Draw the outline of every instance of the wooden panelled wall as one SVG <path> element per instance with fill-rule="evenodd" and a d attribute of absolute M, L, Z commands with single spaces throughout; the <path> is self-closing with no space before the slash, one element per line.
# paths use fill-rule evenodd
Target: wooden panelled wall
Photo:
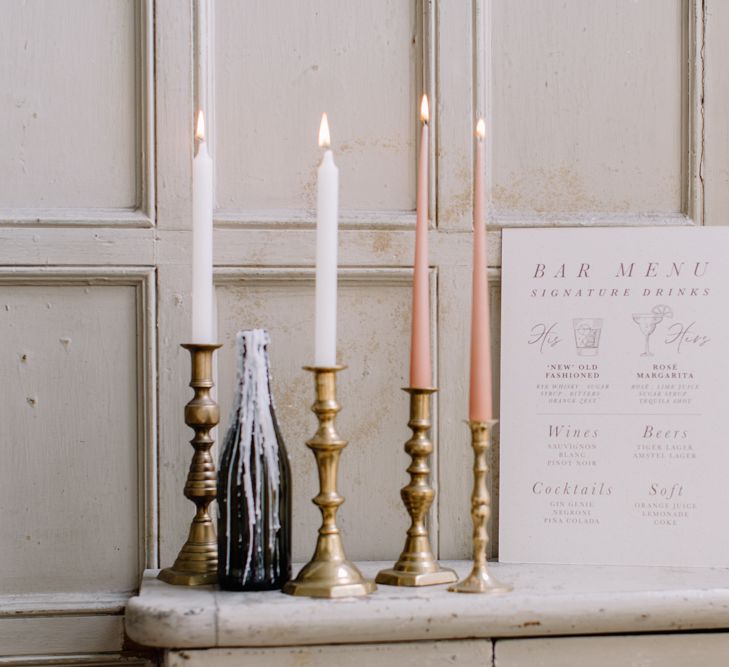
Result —
<path fill-rule="evenodd" d="M 313 431 L 311 378 L 299 368 L 313 359 L 312 331 L 316 138 L 320 111 L 328 111 L 341 181 L 340 357 L 350 367 L 341 376 L 341 433 L 351 442 L 343 457 L 340 486 L 347 500 L 339 515 L 352 558 L 395 559 L 407 524 L 398 493 L 406 478 L 406 381 L 419 96 L 424 89 L 431 95 L 433 143 L 431 154 L 431 284 L 437 385 L 433 479 L 439 493 L 431 518 L 433 540 L 443 558 L 468 556 L 471 459 L 466 430 L 473 120 L 480 113 L 488 117 L 489 240 L 494 316 L 498 327 L 500 231 L 503 226 L 724 224 L 729 213 L 729 89 L 725 73 L 729 52 L 729 4 L 721 0 L 366 0 L 215 0 L 214 7 L 183 0 L 0 0 L 0 309 L 3 447 L 0 492 L 0 657 L 0 664 L 46 664 L 66 655 L 66 664 L 112 664 L 124 660 L 121 611 L 143 568 L 172 562 L 193 512 L 181 492 L 191 452 L 181 407 L 190 398 L 188 356 L 178 347 L 190 334 L 190 230 L 193 115 L 197 105 L 207 110 L 216 172 L 215 254 L 219 336 L 218 398 L 227 417 L 233 385 L 234 333 L 243 327 L 269 327 L 276 399 L 294 470 L 295 558 L 309 557 L 319 516 L 309 500 L 317 491 L 313 458 L 302 443 Z"/>

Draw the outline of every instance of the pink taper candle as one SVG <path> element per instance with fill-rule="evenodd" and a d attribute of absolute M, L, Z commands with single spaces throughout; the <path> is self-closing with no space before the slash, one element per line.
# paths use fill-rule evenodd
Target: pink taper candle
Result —
<path fill-rule="evenodd" d="M 427 96 L 423 95 L 421 109 L 422 128 L 418 172 L 416 226 L 413 289 L 410 373 L 410 387 L 427 388 L 432 386 L 432 374 L 430 354 L 430 318 L 428 260 L 428 131 L 429 112 Z"/>
<path fill-rule="evenodd" d="M 484 148 L 485 126 L 484 119 L 479 119 L 476 130 L 475 177 L 473 220 L 474 233 L 473 246 L 472 300 L 469 419 L 473 421 L 486 421 L 493 419 L 490 344 L 490 322 L 487 268 L 486 235 L 484 209 Z"/>

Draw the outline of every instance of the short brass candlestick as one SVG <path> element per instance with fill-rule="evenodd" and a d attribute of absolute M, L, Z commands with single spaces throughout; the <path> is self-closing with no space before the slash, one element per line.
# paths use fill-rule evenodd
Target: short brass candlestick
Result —
<path fill-rule="evenodd" d="M 213 442 L 209 431 L 219 423 L 219 405 L 209 396 L 213 385 L 213 353 L 221 346 L 216 344 L 185 344 L 181 346 L 191 352 L 191 377 L 190 386 L 194 391 L 194 397 L 185 407 L 185 422 L 196 432 L 191 444 L 195 449 L 183 494 L 196 505 L 196 513 L 191 525 L 188 538 L 181 549 L 173 566 L 162 570 L 158 578 L 170 584 L 191 586 L 217 583 L 217 542 L 214 525 L 207 509 L 216 496 L 216 476 L 215 465 L 210 452 Z"/>
<path fill-rule="evenodd" d="M 283 592 L 291 595 L 330 598 L 367 595 L 376 589 L 374 582 L 365 579 L 357 567 L 346 558 L 339 529 L 336 525 L 336 512 L 345 500 L 337 491 L 336 487 L 339 457 L 347 443 L 337 435 L 334 425 L 335 416 L 342 409 L 336 400 L 336 373 L 345 366 L 327 367 L 304 367 L 315 375 L 316 400 L 311 409 L 318 417 L 319 425 L 317 432 L 306 444 L 314 452 L 319 474 L 320 492 L 313 500 L 322 513 L 322 520 L 313 557 L 301 570 L 295 579 L 285 584 Z"/>
<path fill-rule="evenodd" d="M 411 519 L 404 548 L 398 560 L 392 568 L 379 571 L 375 582 L 382 584 L 402 586 L 423 586 L 449 583 L 457 581 L 457 574 L 452 570 L 441 566 L 433 555 L 425 522 L 428 511 L 435 497 L 435 492 L 428 480 L 430 472 L 428 460 L 433 450 L 432 441 L 427 437 L 431 425 L 429 413 L 430 396 L 437 390 L 433 388 L 404 388 L 410 395 L 410 418 L 408 424 L 414 434 L 405 444 L 405 450 L 413 459 L 407 470 L 411 478 L 409 483 L 401 489 L 401 497 Z"/>
<path fill-rule="evenodd" d="M 471 501 L 471 513 L 473 524 L 473 568 L 466 578 L 449 588 L 450 592 L 471 593 L 504 593 L 513 589 L 510 585 L 501 583 L 491 576 L 487 568 L 486 550 L 488 539 L 487 523 L 490 516 L 490 495 L 485 481 L 488 470 L 487 455 L 497 420 L 481 421 L 471 420 L 469 424 L 472 436 L 472 446 L 474 453 L 474 483 Z"/>

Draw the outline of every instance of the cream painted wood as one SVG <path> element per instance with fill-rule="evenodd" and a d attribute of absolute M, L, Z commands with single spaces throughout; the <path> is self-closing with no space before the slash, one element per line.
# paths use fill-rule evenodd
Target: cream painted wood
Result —
<path fill-rule="evenodd" d="M 3 655 L 14 656 L 41 654 L 85 653 L 95 653 L 120 650 L 123 639 L 123 619 L 121 615 L 110 616 L 97 615 L 95 616 L 68 616 L 25 618 L 0 618 L 0 649 Z"/>
<path fill-rule="evenodd" d="M 154 233 L 149 228 L 154 222 L 153 42 L 153 0 L 49 3 L 10 1 L 0 6 L 2 108 L 7 130 L 0 167 L 0 264 L 4 265 L 0 286 L 13 326 L 0 327 L 13 392 L 36 388 L 35 408 L 14 409 L 14 401 L 5 400 L 6 438 L 16 446 L 4 449 L 11 476 L 3 477 L 3 495 L 14 494 L 1 504 L 18 508 L 5 523 L 0 581 L 0 656 L 0 665 L 68 664 L 73 665 L 131 664 L 118 654 L 123 642 L 121 611 L 142 567 L 157 563 L 156 376 L 154 257 Z M 31 352 L 24 363 L 14 352 L 22 346 Z"/>
<path fill-rule="evenodd" d="M 218 206 L 225 211 L 241 211 L 239 217 L 245 221 L 247 210 L 307 209 L 313 218 L 316 195 L 316 167 L 321 158 L 317 138 L 321 112 L 328 112 L 336 160 L 340 169 L 341 209 L 381 211 L 409 211 L 415 207 L 415 167 L 421 81 L 417 70 L 422 69 L 419 3 L 414 0 L 372 0 L 366 3 L 341 3 L 324 0 L 293 5 L 285 0 L 253 1 L 217 0 L 216 5 L 216 185 Z"/>
<path fill-rule="evenodd" d="M 437 50 L 435 69 L 437 73 L 438 88 L 435 107 L 438 113 L 437 124 L 437 224 L 439 229 L 468 231 L 472 230 L 473 136 L 475 125 L 474 91 L 484 84 L 474 78 L 473 25 L 473 7 L 482 4 L 482 0 L 472 2 L 439 2 L 435 5 L 437 16 L 435 23 Z M 464 255 L 463 262 L 468 261 Z"/>
<path fill-rule="evenodd" d="M 439 429 L 437 433 L 437 473 L 436 478 L 440 492 L 436 497 L 439 530 L 432 540 L 440 557 L 466 557 L 471 553 L 470 540 L 472 525 L 469 508 L 472 479 L 470 473 L 473 463 L 469 432 L 465 421 L 468 417 L 468 349 L 470 332 L 469 319 L 462 308 L 467 302 L 462 293 L 464 285 L 469 285 L 470 272 L 467 266 L 441 266 L 439 270 L 438 328 L 442 336 L 447 335 L 449 343 L 443 343 L 438 356 L 438 373 L 440 392 Z"/>
<path fill-rule="evenodd" d="M 165 656 L 164 667 L 340 667 L 381 667 L 385 665 L 396 665 L 400 667 L 434 667 L 446 664 L 458 667 L 486 667 L 492 663 L 492 643 L 487 640 L 475 641 L 463 641 L 357 645 L 344 647 L 326 646 L 270 649 L 239 649 L 235 650 L 217 649 L 201 651 L 171 651 Z"/>
<path fill-rule="evenodd" d="M 468 396 L 470 321 L 470 300 L 464 304 L 463 285 L 470 282 L 470 266 L 440 268 L 439 277 L 439 331 L 449 331 L 449 341 L 462 341 L 456 348 L 443 351 L 440 365 L 441 393 L 455 409 L 449 411 L 441 409 L 440 416 L 438 473 L 440 493 L 438 497 L 439 531 L 439 548 L 441 557 L 446 558 L 472 556 L 472 521 L 469 509 L 471 504 L 473 455 L 470 430 L 467 424 L 468 414 Z M 500 320 L 500 271 L 491 268 L 489 275 L 491 309 L 494 316 L 491 323 L 491 338 L 494 349 L 492 372 L 494 382 L 495 410 L 498 415 Z M 489 470 L 487 481 L 491 490 L 491 518 L 489 524 L 490 539 L 487 548 L 488 557 L 496 557 L 498 548 L 498 428 L 489 455 Z"/>
<path fill-rule="evenodd" d="M 198 0 L 192 6 L 193 16 L 193 107 L 196 113 L 202 111 L 206 120 L 206 138 L 210 147 L 215 145 L 216 127 L 214 108 L 214 90 L 215 57 L 214 48 L 215 43 L 214 32 L 215 15 L 212 4 L 212 0 Z"/>
<path fill-rule="evenodd" d="M 705 2 L 696 0 L 682 0 L 683 4 L 684 22 L 683 31 L 684 39 L 683 43 L 687 47 L 684 81 L 686 85 L 686 94 L 683 100 L 685 113 L 682 125 L 684 163 L 682 173 L 684 180 L 684 192 L 683 211 L 688 219 L 695 224 L 705 224 L 705 195 L 704 172 L 705 150 L 705 92 L 705 61 L 706 39 L 705 23 L 707 18 Z"/>
<path fill-rule="evenodd" d="M 62 3 L 33 2 L 4 2 L 3 19 L 0 23 L 0 88 L 5 91 L 2 108 L 6 124 L 5 159 L 0 162 L 0 220 L 16 224 L 32 223 L 39 217 L 47 224 L 91 224 L 150 225 L 153 206 L 151 111 L 151 50 L 152 21 L 151 0 L 118 0 L 112 1 L 72 0 Z"/>
<path fill-rule="evenodd" d="M 194 146 L 193 69 L 193 9 L 191 0 L 155 0 L 155 109 L 157 194 L 156 198 L 157 226 L 159 230 L 190 230 L 192 213 L 191 205 L 192 163 Z M 190 269 L 190 252 L 189 239 L 185 237 L 185 261 Z"/>
<path fill-rule="evenodd" d="M 164 648 L 240 648 L 420 641 L 615 634 L 659 632 L 726 631 L 729 620 L 729 589 L 724 569 L 530 565 L 510 565 L 497 563 L 490 565 L 494 576 L 515 586 L 511 593 L 500 595 L 474 595 L 449 593 L 445 585 L 417 588 L 382 586 L 368 598 L 344 598 L 337 600 L 290 597 L 275 591 L 242 594 L 205 587 L 193 589 L 174 588 L 156 579 L 156 571 L 146 572 L 139 595 L 128 602 L 125 619 L 128 634 L 137 643 Z M 365 576 L 373 576 L 385 562 L 359 562 Z M 444 561 L 463 577 L 470 569 L 470 561 Z"/>
<path fill-rule="evenodd" d="M 593 667 L 613 667 L 617 665 L 629 667 L 720 667 L 727 664 L 729 656 L 729 633 L 706 634 L 699 633 L 690 635 L 664 634 L 612 637 L 554 638 L 520 640 L 500 640 L 495 643 L 495 662 L 500 667 L 582 667 L 589 664 Z"/>
<path fill-rule="evenodd" d="M 129 591 L 117 592 L 105 592 L 97 591 L 92 594 L 82 592 L 40 593 L 22 593 L 11 595 L 3 595 L 0 599 L 0 618 L 9 617 L 13 618 L 46 615 L 75 615 L 85 613 L 94 613 L 108 615 L 117 615 L 122 613 L 129 595 Z"/>
<path fill-rule="evenodd" d="M 343 409 L 337 417 L 337 432 L 350 443 L 342 454 L 338 488 L 346 500 L 337 517 L 348 555 L 354 559 L 397 558 L 403 546 L 408 522 L 398 490 L 407 483 L 406 469 L 410 460 L 403 451 L 403 444 L 411 434 L 407 426 L 408 396 L 399 388 L 407 385 L 411 290 L 411 272 L 404 269 L 343 270 L 339 282 L 338 308 L 348 316 L 340 318 L 338 360 L 349 367 L 338 375 L 338 399 Z M 220 340 L 226 345 L 219 357 L 219 393 L 224 425 L 219 431 L 222 435 L 227 428 L 235 376 L 235 333 L 242 328 L 268 328 L 271 336 L 272 385 L 280 424 L 293 469 L 293 514 L 294 560 L 305 561 L 311 557 L 322 514 L 310 501 L 319 491 L 317 471 L 312 453 L 304 444 L 316 431 L 316 417 L 307 409 L 314 401 L 313 376 L 300 367 L 313 361 L 313 316 L 314 280 L 313 271 L 269 270 L 229 270 L 217 276 Z"/>
<path fill-rule="evenodd" d="M 2 376 L 15 379 L 1 409 L 8 441 L 14 444 L 6 449 L 5 465 L 12 473 L 0 488 L 3 506 L 18 506 L 18 511 L 7 515 L 12 538 L 0 541 L 0 559 L 3 563 L 3 593 L 62 591 L 132 590 L 135 586 L 138 569 L 144 561 L 145 491 L 144 480 L 147 407 L 155 402 L 145 389 L 146 354 L 144 320 L 151 312 L 146 311 L 147 272 L 102 275 L 77 272 L 44 273 L 17 271 L 0 275 L 4 350 Z M 86 567 L 77 567 L 81 547 Z M 46 492 L 31 494 L 29 488 Z"/>
<path fill-rule="evenodd" d="M 175 0 L 156 0 L 155 46 L 158 149 L 156 154 L 159 183 L 157 201 L 157 224 L 160 231 L 155 247 L 157 270 L 159 306 L 158 333 L 159 468 L 160 530 L 159 539 L 160 565 L 171 565 L 185 539 L 195 507 L 181 495 L 190 461 L 192 431 L 184 424 L 183 407 L 193 396 L 189 387 L 190 368 L 189 353 L 179 347 L 181 343 L 190 342 L 191 316 L 190 306 L 191 226 L 191 189 L 193 148 L 195 83 L 193 2 Z M 221 244 L 216 236 L 216 250 Z"/>
<path fill-rule="evenodd" d="M 103 272 L 109 267 L 120 266 L 153 266 L 155 261 L 155 232 L 150 229 L 74 228 L 43 227 L 39 219 L 38 226 L 31 228 L 0 227 L 0 266 L 13 267 L 32 266 L 43 267 L 40 272 L 48 270 L 47 266 L 94 266 Z"/>
<path fill-rule="evenodd" d="M 472 125 L 483 109 L 489 121 L 489 174 L 493 181 L 489 241 L 492 290 L 497 290 L 502 224 L 702 224 L 723 224 L 727 205 L 729 91 L 723 79 L 729 15 L 719 0 L 581 2 L 381 0 L 350 11 L 333 2 L 292 8 L 297 21 L 280 21 L 283 3 L 217 1 L 205 27 L 195 26 L 198 0 L 72 0 L 61 4 L 7 0 L 0 4 L 1 108 L 10 130 L 0 155 L 0 265 L 23 280 L 0 288 L 19 300 L 29 289 L 43 291 L 82 324 L 90 317 L 119 345 L 112 357 L 126 374 L 127 390 L 121 407 L 99 390 L 109 378 L 95 340 L 84 350 L 86 394 L 58 395 L 79 407 L 85 400 L 100 400 L 106 420 L 86 424 L 99 432 L 123 421 L 126 448 L 98 435 L 91 458 L 81 461 L 91 478 L 95 504 L 80 508 L 107 518 L 98 535 L 83 534 L 71 549 L 62 518 L 50 543 L 70 565 L 59 571 L 48 571 L 18 598 L 0 574 L 0 607 L 21 610 L 44 662 L 56 636 L 38 618 L 67 619 L 68 651 L 91 651 L 86 639 L 97 618 L 111 618 L 119 601 L 108 590 L 133 585 L 142 565 L 169 565 L 184 539 L 194 508 L 181 494 L 191 452 L 181 410 L 189 398 L 189 355 L 178 346 L 189 338 L 190 194 L 195 101 L 205 98 L 218 180 L 215 245 L 222 334 L 229 335 L 248 315 L 285 324 L 288 316 L 308 317 L 304 300 L 282 313 L 273 310 L 285 289 L 253 277 L 289 270 L 303 289 L 314 259 L 312 194 L 319 110 L 328 105 L 344 188 L 340 258 L 346 275 L 339 325 L 353 341 L 341 340 L 350 368 L 342 376 L 343 393 L 362 385 L 397 397 L 407 363 L 405 334 L 387 355 L 380 350 L 364 360 L 375 326 L 391 317 L 401 332 L 407 321 L 407 273 L 412 257 L 417 107 L 422 89 L 430 91 L 433 114 L 431 248 L 439 391 L 433 481 L 440 489 L 430 527 L 441 557 L 469 556 L 471 457 L 465 425 L 471 232 Z M 343 526 L 351 553 L 391 559 L 400 548 L 403 512 L 397 493 L 404 479 L 407 403 L 391 404 L 384 421 L 398 431 L 367 448 L 366 422 L 353 394 L 344 393 L 341 430 L 352 442 L 343 459 Z M 314 458 L 302 446 L 313 424 L 308 383 L 302 399 L 278 408 L 298 457 L 302 519 L 298 552 L 308 558 L 316 515 L 310 503 Z M 43 470 L 47 485 L 12 502 L 37 516 L 67 488 L 68 473 L 60 466 Z M 362 507 L 367 474 L 392 496 L 375 502 L 398 509 L 375 534 Z M 18 558 L 28 525 L 19 514 L 10 520 L 16 580 L 32 581 L 38 570 L 35 558 Z M 286 368 L 275 373 L 306 383 L 309 343 L 294 347 L 285 333 Z M 54 445 L 81 423 L 60 424 L 62 409 L 54 405 L 53 418 L 34 441 Z M 40 386 L 68 385 L 63 366 L 53 358 L 34 376 Z M 10 432 L 24 438 L 41 430 L 23 405 L 10 419 Z M 28 311 L 22 339 L 32 341 L 59 326 Z M 566 154 L 583 185 L 582 195 L 574 180 L 546 176 Z M 78 183 L 68 168 L 54 181 L 44 177 L 66 166 L 71 138 L 78 147 Z M 77 311 L 76 294 L 90 287 L 98 313 Z M 95 554 L 118 545 L 123 543 L 103 577 Z M 79 132 L 68 135 L 70 109 L 83 106 Z M 263 184 L 251 180 L 251 164 L 267 176 Z M 221 380 L 219 399 L 229 401 L 229 382 Z M 120 510 L 113 485 L 126 486 Z M 11 351 L 14 343 L 2 328 L 0 342 Z M 137 496 L 142 504 L 131 522 L 130 505 Z M 230 345 L 220 354 L 221 364 L 233 357 Z M 93 577 L 80 581 L 88 559 Z M 128 389 L 131 376 L 140 388 L 134 396 Z M 71 286 L 56 280 L 66 270 Z M 553 83 L 540 89 L 540 73 Z M 326 22 L 337 13 L 336 32 Z M 608 96 L 616 111 L 599 104 Z M 68 601 L 51 593 L 67 589 Z M 41 282 L 24 286 L 30 274 Z"/>
<path fill-rule="evenodd" d="M 31 657 L 17 656 L 5 658 L 0 657 L 0 667 L 39 667 L 54 666 L 77 667 L 108 667 L 112 666 L 137 667 L 155 667 L 159 663 L 137 657 L 130 657 L 124 654 L 102 653 L 92 653 L 80 654 L 69 653 L 62 655 L 35 655 Z"/>
<path fill-rule="evenodd" d="M 702 178 L 706 191 L 706 224 L 720 225 L 729 223 L 729 124 L 728 120 L 729 81 L 725 73 L 726 65 L 729 60 L 729 41 L 726 37 L 729 32 L 729 5 L 721 0 L 706 0 L 704 22 L 702 26 L 706 34 L 706 50 L 703 62 L 705 75 L 704 85 L 706 93 L 704 157 Z"/>
<path fill-rule="evenodd" d="M 163 264 L 158 267 L 159 328 L 158 333 L 159 357 L 159 375 L 158 379 L 160 420 L 159 425 L 159 496 L 160 516 L 159 551 L 160 565 L 164 567 L 172 564 L 186 537 L 194 512 L 194 505 L 184 497 L 182 493 L 193 450 L 189 444 L 194 432 L 185 425 L 183 415 L 184 405 L 194 396 L 188 385 L 190 377 L 190 354 L 179 345 L 190 340 L 191 303 L 190 296 L 189 264 Z M 189 234 L 183 237 L 185 243 L 189 243 Z"/>
<path fill-rule="evenodd" d="M 286 244 L 282 243 L 280 231 L 263 229 L 240 231 L 224 229 L 216 231 L 215 265 L 221 267 L 249 266 L 256 267 L 313 267 L 315 231 L 292 229 L 285 232 Z M 380 229 L 372 231 L 342 230 L 339 235 L 340 266 L 375 266 L 410 268 L 413 254 L 413 231 L 385 231 Z M 437 266 L 457 266 L 468 268 L 471 261 L 463 259 L 472 251 L 470 233 L 453 233 L 443 234 L 431 229 L 430 236 L 430 264 Z M 175 232 L 163 236 L 165 243 L 158 244 L 155 249 L 157 260 L 161 265 L 172 264 L 189 271 L 189 235 Z M 490 232 L 489 237 L 489 266 L 500 265 L 501 250 L 500 232 Z M 459 299 L 470 299 L 470 285 L 460 284 Z"/>
<path fill-rule="evenodd" d="M 687 44 L 682 34 L 688 19 L 687 3 L 680 0 L 617 1 L 610 3 L 588 3 L 578 0 L 560 3 L 497 0 L 492 3 L 491 24 L 493 43 L 491 66 L 492 102 L 492 198 L 496 212 L 559 220 L 561 214 L 609 213 L 670 215 L 683 213 L 684 185 L 681 168 L 689 155 L 682 139 L 688 104 L 684 66 Z"/>

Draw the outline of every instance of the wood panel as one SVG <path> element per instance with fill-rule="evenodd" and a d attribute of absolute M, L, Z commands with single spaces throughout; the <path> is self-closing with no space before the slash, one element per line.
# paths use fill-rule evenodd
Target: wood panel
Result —
<path fill-rule="evenodd" d="M 155 260 L 154 231 L 149 229 L 87 228 L 63 228 L 45 227 L 41 232 L 36 228 L 24 228 L 0 227 L 0 265 L 8 267 L 16 266 L 88 266 L 107 267 L 117 265 L 137 266 L 153 265 Z"/>
<path fill-rule="evenodd" d="M 398 490 L 407 482 L 406 468 L 409 460 L 401 447 L 410 434 L 407 425 L 408 396 L 399 389 L 407 385 L 410 295 L 410 272 L 396 270 L 350 271 L 341 273 L 339 297 L 339 359 L 349 367 L 338 378 L 338 396 L 343 409 L 337 420 L 338 433 L 350 443 L 342 456 L 338 489 L 346 499 L 338 518 L 349 557 L 358 559 L 397 558 L 404 542 L 407 518 Z M 316 419 L 309 409 L 314 400 L 313 377 L 300 368 L 313 360 L 313 274 L 288 271 L 231 271 L 220 275 L 218 291 L 220 339 L 225 345 L 219 357 L 219 394 L 224 426 L 218 431 L 222 440 L 230 408 L 235 376 L 235 333 L 240 329 L 261 327 L 270 329 L 273 387 L 280 423 L 292 464 L 294 523 L 294 559 L 302 562 L 311 558 L 316 532 L 322 517 L 310 500 L 318 493 L 318 478 L 313 455 L 303 443 L 316 431 Z"/>
<path fill-rule="evenodd" d="M 729 653 L 729 635 L 725 633 L 698 633 L 683 635 L 657 634 L 653 635 L 557 638 L 516 640 L 500 640 L 495 643 L 495 660 L 499 667 L 582 667 L 587 664 L 596 667 L 612 667 L 619 665 L 631 667 L 715 667 L 726 664 Z"/>
<path fill-rule="evenodd" d="M 156 194 L 157 228 L 163 230 L 191 229 L 192 219 L 192 165 L 194 144 L 193 71 L 193 29 L 192 2 L 175 0 L 155 0 L 154 50 L 155 80 L 156 172 L 158 186 Z M 187 261 L 189 261 L 189 243 Z"/>
<path fill-rule="evenodd" d="M 470 266 L 446 266 L 439 269 L 439 292 L 438 327 L 441 332 L 448 331 L 448 337 L 441 336 L 442 346 L 439 365 L 440 386 L 438 482 L 438 556 L 444 559 L 459 559 L 472 557 L 472 521 L 470 511 L 471 506 L 473 455 L 470 432 L 466 422 L 468 417 L 470 316 L 470 304 L 463 298 L 464 285 L 470 285 Z M 494 409 L 497 420 L 499 413 L 500 357 L 500 316 L 501 310 L 500 287 L 500 270 L 492 269 L 489 273 L 491 317 L 492 371 L 494 386 Z M 489 528 L 488 556 L 495 557 L 498 552 L 498 460 L 498 428 L 492 448 L 488 454 L 489 473 L 487 479 L 490 488 L 492 513 Z"/>
<path fill-rule="evenodd" d="M 241 2 L 221 0 L 215 4 L 216 170 L 217 206 L 232 219 L 287 218 L 286 211 L 306 209 L 312 216 L 316 193 L 316 167 L 320 159 L 317 137 L 321 112 L 328 111 L 336 162 L 340 168 L 341 205 L 344 210 L 394 211 L 413 210 L 415 203 L 415 173 L 416 135 L 422 71 L 419 1 L 375 0 L 363 4 L 321 0 L 293 5 L 285 0 Z"/>
<path fill-rule="evenodd" d="M 151 2 L 144 0 L 71 0 L 61 3 L 12 0 L 3 4 L 0 36 L 0 111 L 6 123 L 6 141 L 0 161 L 0 219 L 15 224 L 51 223 L 62 224 L 86 224 L 94 220 L 125 225 L 149 224 L 152 196 L 151 111 L 149 43 L 151 36 Z"/>
<path fill-rule="evenodd" d="M 337 646 L 321 646 L 286 648 L 191 651 L 169 652 L 164 662 L 165 667 L 336 667 L 343 665 L 350 667 L 374 667 L 382 665 L 396 665 L 400 667 L 433 667 L 446 664 L 458 667 L 486 667 L 492 663 L 492 643 L 487 640 L 469 640 L 465 641 L 453 641 Z"/>
<path fill-rule="evenodd" d="M 702 221 L 705 186 L 707 223 L 722 224 L 729 210 L 729 92 L 723 77 L 729 14 L 720 0 L 565 0 L 475 0 L 466 3 L 390 0 L 362 3 L 217 0 L 212 30 L 193 21 L 207 16 L 210 3 L 172 0 L 70 0 L 64 3 L 6 0 L 0 30 L 0 111 L 6 120 L 8 144 L 0 161 L 0 263 L 24 278 L 0 285 L 0 315 L 5 353 L 0 368 L 14 386 L 4 406 L 14 475 L 3 475 L 0 502 L 18 508 L 9 521 L 14 539 L 0 546 L 2 592 L 18 591 L 11 602 L 29 624 L 11 635 L 40 656 L 24 664 L 51 664 L 50 650 L 90 652 L 65 664 L 101 664 L 93 629 L 114 622 L 123 598 L 104 591 L 134 588 L 142 551 L 149 566 L 157 566 L 156 429 L 162 439 L 159 476 L 162 511 L 162 565 L 170 565 L 185 537 L 194 508 L 181 494 L 192 450 L 181 410 L 190 397 L 188 355 L 177 346 L 189 338 L 190 188 L 194 107 L 201 103 L 208 111 L 217 178 L 216 255 L 222 350 L 218 393 L 226 419 L 232 386 L 232 335 L 239 326 L 269 326 L 279 412 L 296 471 L 296 558 L 309 558 L 319 517 L 310 499 L 316 491 L 314 459 L 303 443 L 314 431 L 312 379 L 299 367 L 310 359 L 316 144 L 319 113 L 329 111 L 342 188 L 341 259 L 346 271 L 340 297 L 341 356 L 351 367 L 341 375 L 341 433 L 351 441 L 342 459 L 342 527 L 351 557 L 396 558 L 407 522 L 398 492 L 406 480 L 407 397 L 398 389 L 406 381 L 418 102 L 423 88 L 432 93 L 431 256 L 439 386 L 433 483 L 440 487 L 430 529 L 441 557 L 469 557 L 471 462 L 466 416 L 471 233 L 472 123 L 483 112 L 489 119 L 490 267 L 501 265 L 499 226 L 513 224 L 670 224 Z M 152 270 L 158 276 L 159 318 L 154 302 Z M 48 276 L 27 281 L 24 265 Z M 497 312 L 498 274 L 490 277 Z M 25 347 L 36 353 L 23 363 L 17 355 Z M 92 404 L 94 419 L 80 420 Z M 59 338 L 72 339 L 68 353 Z"/>
<path fill-rule="evenodd" d="M 705 130 L 706 134 L 703 176 L 706 192 L 706 224 L 719 225 L 729 224 L 729 79 L 726 75 L 726 64 L 729 60 L 729 4 L 720 0 L 705 0 L 705 29 L 706 33 L 705 70 Z"/>
<path fill-rule="evenodd" d="M 123 654 L 103 653 L 92 653 L 80 654 L 73 653 L 62 655 L 50 655 L 16 656 L 4 658 L 0 656 L 0 667 L 48 667 L 52 666 L 59 667 L 154 667 L 159 664 L 156 659 L 148 660 L 138 657 L 131 657 Z"/>
<path fill-rule="evenodd" d="M 18 656 L 23 655 L 63 653 L 95 653 L 120 650 L 123 639 L 123 617 L 118 616 L 96 616 L 41 618 L 0 618 L 0 650 L 6 655 Z"/>
<path fill-rule="evenodd" d="M 473 46 L 475 31 L 473 21 L 474 9 L 483 7 L 483 0 L 474 0 L 473 2 L 437 3 L 435 26 L 437 89 L 437 159 L 435 167 L 437 171 L 437 226 L 441 229 L 472 230 L 473 141 L 476 114 L 483 113 L 483 108 L 476 108 L 474 90 L 487 88 L 486 77 L 475 78 L 475 62 Z M 480 24 L 480 32 L 485 33 L 485 24 Z"/>
<path fill-rule="evenodd" d="M 4 274 L 0 280 L 0 326 L 3 331 L 4 350 L 0 358 L 2 376 L 13 381 L 0 410 L 2 421 L 8 426 L 5 471 L 12 471 L 0 488 L 0 505 L 17 509 L 8 515 L 7 536 L 0 544 L 0 559 L 4 564 L 2 580 L 3 593 L 125 591 L 135 588 L 143 558 L 146 524 L 153 543 L 155 539 L 154 504 L 145 505 L 146 492 L 144 468 L 154 459 L 147 405 L 153 404 L 146 366 L 154 361 L 147 351 L 148 337 L 144 329 L 147 305 L 146 271 L 126 275 L 95 276 L 81 271 L 40 275 L 22 271 Z"/>
<path fill-rule="evenodd" d="M 682 139 L 686 134 L 688 92 L 686 67 L 688 9 L 682 0 L 617 1 L 612 3 L 578 0 L 555 3 L 548 0 L 494 0 L 491 9 L 491 51 L 492 119 L 489 135 L 493 153 L 492 202 L 496 212 L 560 218 L 560 214 L 582 213 L 639 214 L 682 214 L 685 196 L 684 166 L 689 154 Z"/>

